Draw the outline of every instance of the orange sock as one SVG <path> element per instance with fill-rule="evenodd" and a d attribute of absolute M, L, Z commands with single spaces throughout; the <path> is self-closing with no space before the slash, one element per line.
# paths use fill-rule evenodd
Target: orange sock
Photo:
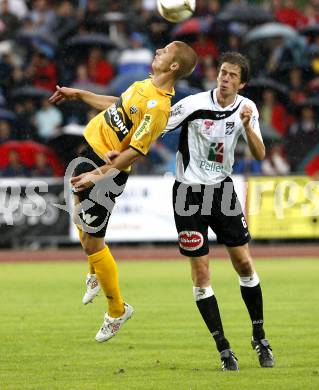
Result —
<path fill-rule="evenodd" d="M 88 256 L 89 262 L 94 268 L 99 282 L 107 298 L 108 302 L 108 314 L 112 317 L 116 318 L 121 316 L 124 312 L 124 302 L 121 296 L 120 292 L 118 276 L 117 267 L 116 263 L 107 245 L 105 248 L 93 254 Z"/>
<path fill-rule="evenodd" d="M 83 231 L 80 227 L 79 225 L 76 225 L 78 232 L 81 244 L 83 243 L 83 236 L 84 232 Z M 95 270 L 93 266 L 89 261 L 88 259 L 89 271 L 90 274 L 95 274 Z"/>

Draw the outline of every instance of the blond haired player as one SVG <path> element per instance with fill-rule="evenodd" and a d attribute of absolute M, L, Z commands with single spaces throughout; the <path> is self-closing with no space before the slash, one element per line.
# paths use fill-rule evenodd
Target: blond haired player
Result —
<path fill-rule="evenodd" d="M 157 139 L 167 125 L 175 83 L 180 78 L 190 75 L 197 64 L 197 57 L 192 48 L 183 42 L 175 41 L 163 48 L 157 50 L 152 65 L 152 74 L 151 78 L 133 83 L 119 98 L 115 97 L 97 95 L 86 91 L 57 86 L 57 90 L 49 100 L 53 103 L 60 103 L 66 100 L 80 100 L 94 107 L 103 111 L 91 120 L 84 131 L 84 135 L 86 142 L 86 149 L 83 155 L 87 160 L 76 167 L 74 176 L 71 181 L 73 187 L 75 203 L 79 208 L 77 224 L 82 246 L 88 257 L 90 272 L 87 278 L 87 291 L 83 298 L 83 304 L 90 302 L 97 294 L 101 285 L 107 299 L 108 307 L 102 326 L 96 335 L 96 341 L 101 342 L 107 341 L 117 333 L 125 321 L 133 315 L 133 307 L 123 301 L 120 290 L 116 263 L 108 247 L 105 243 L 105 236 L 107 225 L 115 200 L 123 191 L 131 165 L 142 156 L 147 154 L 152 142 Z M 121 152 L 113 158 L 111 164 L 107 164 L 107 157 L 114 150 Z M 107 178 L 107 173 L 114 170 L 118 173 Z M 93 169 L 93 162 L 97 168 Z"/>

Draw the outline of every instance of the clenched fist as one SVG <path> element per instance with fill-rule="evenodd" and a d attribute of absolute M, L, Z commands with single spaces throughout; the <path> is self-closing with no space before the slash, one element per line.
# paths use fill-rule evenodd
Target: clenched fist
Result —
<path fill-rule="evenodd" d="M 245 129 L 249 124 L 252 116 L 253 111 L 251 107 L 247 105 L 244 105 L 240 113 L 240 118 Z"/>

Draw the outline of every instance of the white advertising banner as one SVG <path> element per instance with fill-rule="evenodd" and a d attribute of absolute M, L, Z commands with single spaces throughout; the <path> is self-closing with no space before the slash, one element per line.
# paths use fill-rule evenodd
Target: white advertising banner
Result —
<path fill-rule="evenodd" d="M 106 238 L 108 242 L 144 242 L 177 241 L 177 236 L 174 220 L 172 202 L 172 189 L 174 181 L 174 177 L 167 176 L 163 177 L 159 176 L 130 176 L 124 191 L 121 196 L 117 198 L 116 203 L 111 216 L 106 234 Z M 239 176 L 234 176 L 233 178 L 238 196 L 243 208 L 246 195 L 246 186 L 243 177 Z M 71 237 L 72 241 L 78 241 L 78 235 L 76 230 L 72 224 L 71 233 Z M 208 237 L 212 240 L 215 240 L 215 236 L 211 230 Z"/>

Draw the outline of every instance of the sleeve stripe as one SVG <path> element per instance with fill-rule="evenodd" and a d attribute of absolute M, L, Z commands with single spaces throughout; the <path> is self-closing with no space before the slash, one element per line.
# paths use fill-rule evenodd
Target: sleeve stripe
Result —
<path fill-rule="evenodd" d="M 142 156 L 146 156 L 146 154 L 145 154 L 141 151 L 135 147 L 131 145 L 129 145 L 129 147 L 140 153 Z"/>

